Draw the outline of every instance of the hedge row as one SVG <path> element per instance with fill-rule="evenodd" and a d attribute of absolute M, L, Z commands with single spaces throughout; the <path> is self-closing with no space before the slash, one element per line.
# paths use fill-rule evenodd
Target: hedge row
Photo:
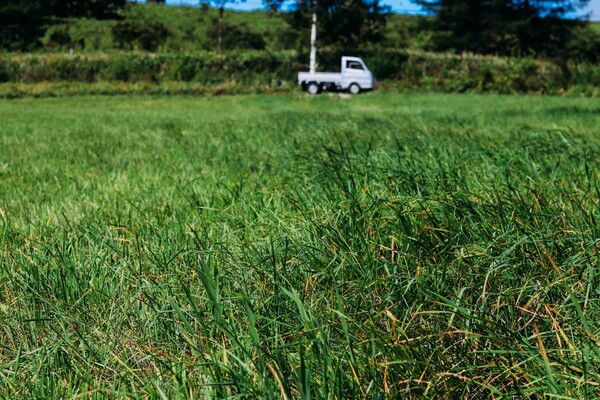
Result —
<path fill-rule="evenodd" d="M 96 55 L 66 55 L 62 54 L 0 57 L 0 83 L 13 83 L 26 84 L 46 82 L 94 83 L 105 82 L 152 83 L 181 82 L 201 84 L 206 87 L 232 83 L 240 87 L 246 86 L 253 87 L 263 86 L 278 87 L 284 82 L 294 82 L 297 71 L 308 68 L 302 61 L 308 59 L 308 55 L 289 52 L 272 53 L 266 52 L 243 52 L 224 55 L 206 52 L 191 55 L 131 53 Z M 389 50 L 360 53 L 379 80 L 395 83 L 403 88 L 449 92 L 479 91 L 483 92 L 559 94 L 576 89 L 585 94 L 594 95 L 600 85 L 600 66 L 588 64 L 559 64 L 527 58 L 505 58 L 470 55 L 457 55 Z M 341 54 L 322 51 L 319 60 L 321 70 L 337 69 Z"/>
<path fill-rule="evenodd" d="M 99 55 L 64 55 L 60 54 L 6 57 L 0 58 L 0 82 L 26 83 L 49 82 L 85 82 L 92 83 L 104 81 L 139 82 L 157 82 L 174 81 L 208 83 L 221 83 L 230 81 L 247 82 L 269 82 L 282 76 L 292 76 L 296 67 L 292 63 L 292 58 L 287 54 L 273 54 L 265 53 L 242 53 L 219 56 L 213 53 L 205 53 L 193 55 L 165 55 L 128 53 Z"/>

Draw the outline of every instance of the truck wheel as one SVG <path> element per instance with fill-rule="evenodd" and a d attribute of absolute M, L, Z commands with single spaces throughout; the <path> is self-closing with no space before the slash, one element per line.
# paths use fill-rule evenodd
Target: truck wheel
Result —
<path fill-rule="evenodd" d="M 315 95 L 319 93 L 320 89 L 317 83 L 313 82 L 310 82 L 307 87 L 307 92 L 311 95 Z"/>
<path fill-rule="evenodd" d="M 349 91 L 350 93 L 355 95 L 360 93 L 360 89 L 361 90 L 359 85 L 355 83 L 352 83 L 349 87 Z"/>

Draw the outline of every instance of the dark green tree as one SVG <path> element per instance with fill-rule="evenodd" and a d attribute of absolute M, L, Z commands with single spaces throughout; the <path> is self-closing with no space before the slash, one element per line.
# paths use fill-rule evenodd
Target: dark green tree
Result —
<path fill-rule="evenodd" d="M 118 11 L 127 4 L 127 0 L 89 0 L 85 1 L 73 0 L 0 0 L 0 48 L 16 51 L 20 51 L 30 49 L 39 45 L 39 38 L 44 34 L 46 26 L 61 18 L 74 17 L 83 17 L 101 19 L 118 17 Z"/>
<path fill-rule="evenodd" d="M 315 0 L 299 0 L 295 5 L 294 10 L 286 16 L 293 31 L 297 32 L 298 45 L 305 47 L 309 44 L 312 11 L 316 4 L 318 32 L 317 39 L 320 47 L 325 47 L 344 50 L 353 50 L 360 46 L 364 47 L 371 43 L 378 43 L 383 37 L 383 30 L 386 24 L 389 7 L 382 6 L 378 0 L 318 0 L 315 5 Z M 265 2 L 266 6 L 271 8 L 278 3 Z"/>
<path fill-rule="evenodd" d="M 573 36 L 587 22 L 580 20 L 563 18 L 568 14 L 585 6 L 589 0 L 419 0 L 412 0 L 436 16 L 432 19 L 423 21 L 427 28 L 433 31 L 431 46 L 436 50 L 453 50 L 459 52 L 467 51 L 487 54 L 559 56 L 564 53 L 566 44 L 573 43 Z"/>
<path fill-rule="evenodd" d="M 26 50 L 37 45 L 38 39 L 43 33 L 43 18 L 40 13 L 40 6 L 36 1 L 18 0 L 0 0 L 0 48 L 16 51 Z"/>
<path fill-rule="evenodd" d="M 45 15 L 57 17 L 84 17 L 98 19 L 109 19 L 118 17 L 118 11 L 127 5 L 127 0 L 87 0 L 83 1 L 79 0 L 44 0 L 40 2 L 42 11 Z"/>

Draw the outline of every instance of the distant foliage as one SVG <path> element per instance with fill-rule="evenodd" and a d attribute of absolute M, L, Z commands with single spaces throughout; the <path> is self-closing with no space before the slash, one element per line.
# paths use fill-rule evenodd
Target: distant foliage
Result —
<path fill-rule="evenodd" d="M 567 14 L 585 6 L 589 0 L 530 1 L 510 0 L 502 0 L 487 2 L 467 0 L 413 0 L 435 15 L 435 19 L 423 19 L 423 28 L 433 32 L 430 44 L 431 49 L 439 51 L 453 50 L 457 52 L 466 51 L 487 54 L 544 56 L 549 57 L 566 57 L 570 56 L 592 58 L 596 57 L 591 50 L 585 48 L 589 40 L 594 43 L 600 43 L 600 38 L 585 29 L 586 21 L 564 18 Z M 586 42 L 578 41 L 578 35 L 586 34 Z"/>
<path fill-rule="evenodd" d="M 572 35 L 566 43 L 564 47 L 563 59 L 582 61 L 588 61 L 596 63 L 600 62 L 600 33 L 596 30 L 591 29 L 591 27 L 585 26 L 574 30 Z"/>
<path fill-rule="evenodd" d="M 76 52 L 112 52 L 116 49 L 168 53 L 195 52 L 205 50 L 224 52 L 247 50 L 265 50 L 272 52 L 295 50 L 308 56 L 312 12 L 316 3 L 318 16 L 318 62 L 323 68 L 328 54 L 356 54 L 367 51 L 371 54 L 391 54 L 390 49 L 436 52 L 491 54 L 504 56 L 531 57 L 554 61 L 560 66 L 570 62 L 600 62 L 600 30 L 591 29 L 585 22 L 558 18 L 566 11 L 576 7 L 571 1 L 554 2 L 512 3 L 508 0 L 489 2 L 468 2 L 464 0 L 416 0 L 437 15 L 430 17 L 417 17 L 393 15 L 376 0 L 324 0 L 320 1 L 302 0 L 295 2 L 293 11 L 279 12 L 283 2 L 276 0 L 263 2 L 268 12 L 226 12 L 217 1 L 199 3 L 202 7 L 164 7 L 153 4 L 136 4 L 122 0 L 98 0 L 86 1 L 64 0 L 0 0 L 0 50 L 12 52 L 32 52 L 39 51 L 66 52 L 72 49 Z M 398 60 L 392 55 L 373 58 L 372 62 L 379 76 L 396 76 Z"/>

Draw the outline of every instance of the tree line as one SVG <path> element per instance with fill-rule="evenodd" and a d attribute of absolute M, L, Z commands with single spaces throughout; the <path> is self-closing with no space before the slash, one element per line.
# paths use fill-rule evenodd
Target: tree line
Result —
<path fill-rule="evenodd" d="M 597 61 L 600 56 L 600 35 L 591 29 L 587 21 L 568 17 L 586 5 L 589 0 L 412 0 L 431 15 L 419 18 L 418 29 L 431 33 L 424 47 L 428 50 L 524 56 L 530 56 Z M 309 31 L 312 11 L 318 14 L 319 47 L 339 50 L 383 46 L 383 35 L 390 13 L 389 7 L 382 5 L 379 0 L 297 0 L 291 11 L 282 11 L 283 0 L 263 0 L 265 9 L 281 13 L 289 26 L 289 42 L 304 43 Z M 40 45 L 40 39 L 47 27 L 66 18 L 122 19 L 122 10 L 129 5 L 127 0 L 0 0 L 0 48 L 10 51 L 24 51 L 33 50 Z M 113 29 L 116 46 L 126 48 L 129 43 L 140 43 L 140 48 L 154 51 L 168 33 L 162 25 L 120 20 Z M 240 28 L 224 22 L 225 7 L 230 0 L 211 0 L 207 3 L 201 3 L 203 9 L 213 6 L 219 10 L 218 18 L 209 34 L 219 46 L 219 50 L 235 47 L 237 42 L 249 41 L 248 45 L 259 48 L 264 41 L 259 35 L 246 34 Z M 58 32 L 56 41 L 62 40 Z M 150 1 L 165 4 L 161 0 Z"/>
<path fill-rule="evenodd" d="M 127 0 L 88 0 L 84 1 L 72 0 L 0 0 L 0 48 L 16 51 L 21 51 L 35 48 L 38 43 L 40 37 L 44 32 L 44 27 L 57 19 L 62 18 L 84 17 L 98 19 L 118 18 L 118 11 L 126 6 Z"/>

